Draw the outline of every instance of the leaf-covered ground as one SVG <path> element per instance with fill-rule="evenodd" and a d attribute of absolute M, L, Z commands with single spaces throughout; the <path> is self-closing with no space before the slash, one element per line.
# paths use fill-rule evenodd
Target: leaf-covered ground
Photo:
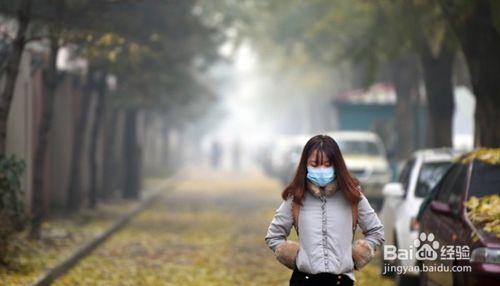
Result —
<path fill-rule="evenodd" d="M 129 225 L 110 239 L 73 269 L 54 284 L 58 286 L 67 285 L 235 285 L 288 285 L 291 272 L 276 261 L 271 251 L 266 245 L 264 239 L 268 226 L 280 201 L 279 193 L 282 187 L 277 182 L 257 173 L 240 177 L 230 174 L 197 169 L 196 173 L 187 171 L 183 172 L 184 176 L 166 193 L 147 210 L 131 221 Z M 361 272 L 357 272 L 358 285 L 392 285 L 391 280 L 379 278 L 377 265 L 373 264 Z M 290 239 L 297 239 L 294 233 Z"/>
<path fill-rule="evenodd" d="M 53 266 L 73 252 L 79 245 L 92 238 L 105 229 L 121 215 L 123 215 L 134 203 L 124 201 L 117 204 L 100 206 L 97 211 L 93 212 L 85 210 L 75 215 L 68 217 L 60 217 L 54 218 L 43 224 L 42 239 L 37 241 L 28 240 L 25 233 L 18 235 L 13 242 L 9 256 L 10 265 L 8 269 L 4 268 L 0 268 L 0 285 L 28 285 L 40 275 L 48 268 Z"/>
<path fill-rule="evenodd" d="M 0 267 L 0 285 L 29 285 L 37 279 L 43 272 L 59 263 L 70 255 L 81 245 L 105 230 L 121 216 L 130 211 L 133 207 L 137 205 L 137 201 L 115 199 L 108 202 L 101 202 L 96 210 L 92 210 L 83 208 L 78 212 L 71 215 L 66 215 L 62 213 L 52 215 L 42 226 L 42 240 L 27 240 L 27 231 L 18 235 L 13 239 L 8 258 L 9 262 L 9 267 Z M 165 180 L 154 180 L 150 179 L 145 182 L 147 188 L 153 189 L 160 185 L 165 183 Z"/>

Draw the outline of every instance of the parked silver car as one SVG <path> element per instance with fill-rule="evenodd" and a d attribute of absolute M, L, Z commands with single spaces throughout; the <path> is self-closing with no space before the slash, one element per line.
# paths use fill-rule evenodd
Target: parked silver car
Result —
<path fill-rule="evenodd" d="M 375 210 L 380 210 L 383 200 L 382 188 L 386 183 L 390 181 L 391 173 L 385 149 L 381 139 L 375 133 L 367 131 L 333 131 L 326 134 L 330 136 L 337 142 L 341 150 L 348 169 L 361 183 L 365 194 Z"/>

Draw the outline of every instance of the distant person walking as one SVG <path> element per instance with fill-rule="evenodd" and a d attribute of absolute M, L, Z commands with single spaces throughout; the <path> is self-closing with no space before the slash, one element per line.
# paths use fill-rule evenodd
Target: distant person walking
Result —
<path fill-rule="evenodd" d="M 233 144 L 232 155 L 233 163 L 233 167 L 236 172 L 239 172 L 241 169 L 241 148 L 240 143 L 239 141 L 235 141 Z"/>
<path fill-rule="evenodd" d="M 211 163 L 213 168 L 219 168 L 222 154 L 222 148 L 219 142 L 218 141 L 214 141 L 212 144 L 211 155 Z"/>
<path fill-rule="evenodd" d="M 281 196 L 283 200 L 269 226 L 265 240 L 269 248 L 274 251 L 278 260 L 293 271 L 289 282 L 291 286 L 306 285 L 353 285 L 355 280 L 354 271 L 366 265 L 374 256 L 374 250 L 384 242 L 384 227 L 362 192 L 358 181 L 350 175 L 347 168 L 337 143 L 330 137 L 325 135 L 317 135 L 310 139 L 303 149 L 298 168 L 292 182 L 286 187 Z M 354 231 L 358 221 L 364 235 L 364 239 L 353 242 Z M 299 245 L 287 240 L 292 226 L 295 226 L 299 239 Z"/>

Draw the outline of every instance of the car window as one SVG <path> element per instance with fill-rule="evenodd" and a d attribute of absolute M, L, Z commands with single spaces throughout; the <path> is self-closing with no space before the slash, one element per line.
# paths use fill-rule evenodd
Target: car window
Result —
<path fill-rule="evenodd" d="M 488 195 L 496 194 L 500 194 L 500 165 L 493 165 L 484 163 L 476 160 L 473 164 L 473 167 L 471 177 L 471 182 L 469 190 L 469 196 L 473 196 L 480 197 Z"/>
<path fill-rule="evenodd" d="M 464 191 L 467 170 L 466 165 L 460 164 L 453 164 L 449 172 L 447 172 L 440 185 L 437 195 L 437 200 L 448 203 L 452 206 L 458 206 L 458 202 L 459 203 Z"/>
<path fill-rule="evenodd" d="M 415 197 L 426 197 L 429 193 L 432 188 L 434 188 L 439 181 L 451 165 L 451 162 L 443 161 L 445 162 L 436 162 L 424 163 L 421 168 L 418 176 L 417 183 L 415 191 Z"/>
<path fill-rule="evenodd" d="M 398 181 L 402 184 L 406 197 L 406 191 L 407 191 L 411 173 L 413 167 L 415 162 L 415 159 L 412 159 L 406 163 L 401 172 Z"/>
<path fill-rule="evenodd" d="M 383 152 L 375 142 L 368 141 L 354 140 L 337 140 L 340 149 L 343 154 L 354 155 L 383 155 Z"/>

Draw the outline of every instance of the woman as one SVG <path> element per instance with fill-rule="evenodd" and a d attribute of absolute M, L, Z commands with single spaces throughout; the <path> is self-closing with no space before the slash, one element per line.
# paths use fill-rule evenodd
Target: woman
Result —
<path fill-rule="evenodd" d="M 300 216 L 296 217 L 300 244 L 290 282 L 290 286 L 301 285 L 353 285 L 355 280 L 354 273 L 354 262 L 352 257 L 353 225 L 353 206 L 357 205 L 358 215 L 358 223 L 362 230 L 369 247 L 373 251 L 384 242 L 383 226 L 365 196 L 361 193 L 358 181 L 350 175 L 337 143 L 330 137 L 325 135 L 317 135 L 310 139 L 304 147 L 296 173 L 291 183 L 286 187 L 281 196 L 283 201 L 276 211 L 265 238 L 268 247 L 275 252 L 278 247 L 285 242 L 294 223 L 292 209 L 293 201 L 300 209 Z"/>

